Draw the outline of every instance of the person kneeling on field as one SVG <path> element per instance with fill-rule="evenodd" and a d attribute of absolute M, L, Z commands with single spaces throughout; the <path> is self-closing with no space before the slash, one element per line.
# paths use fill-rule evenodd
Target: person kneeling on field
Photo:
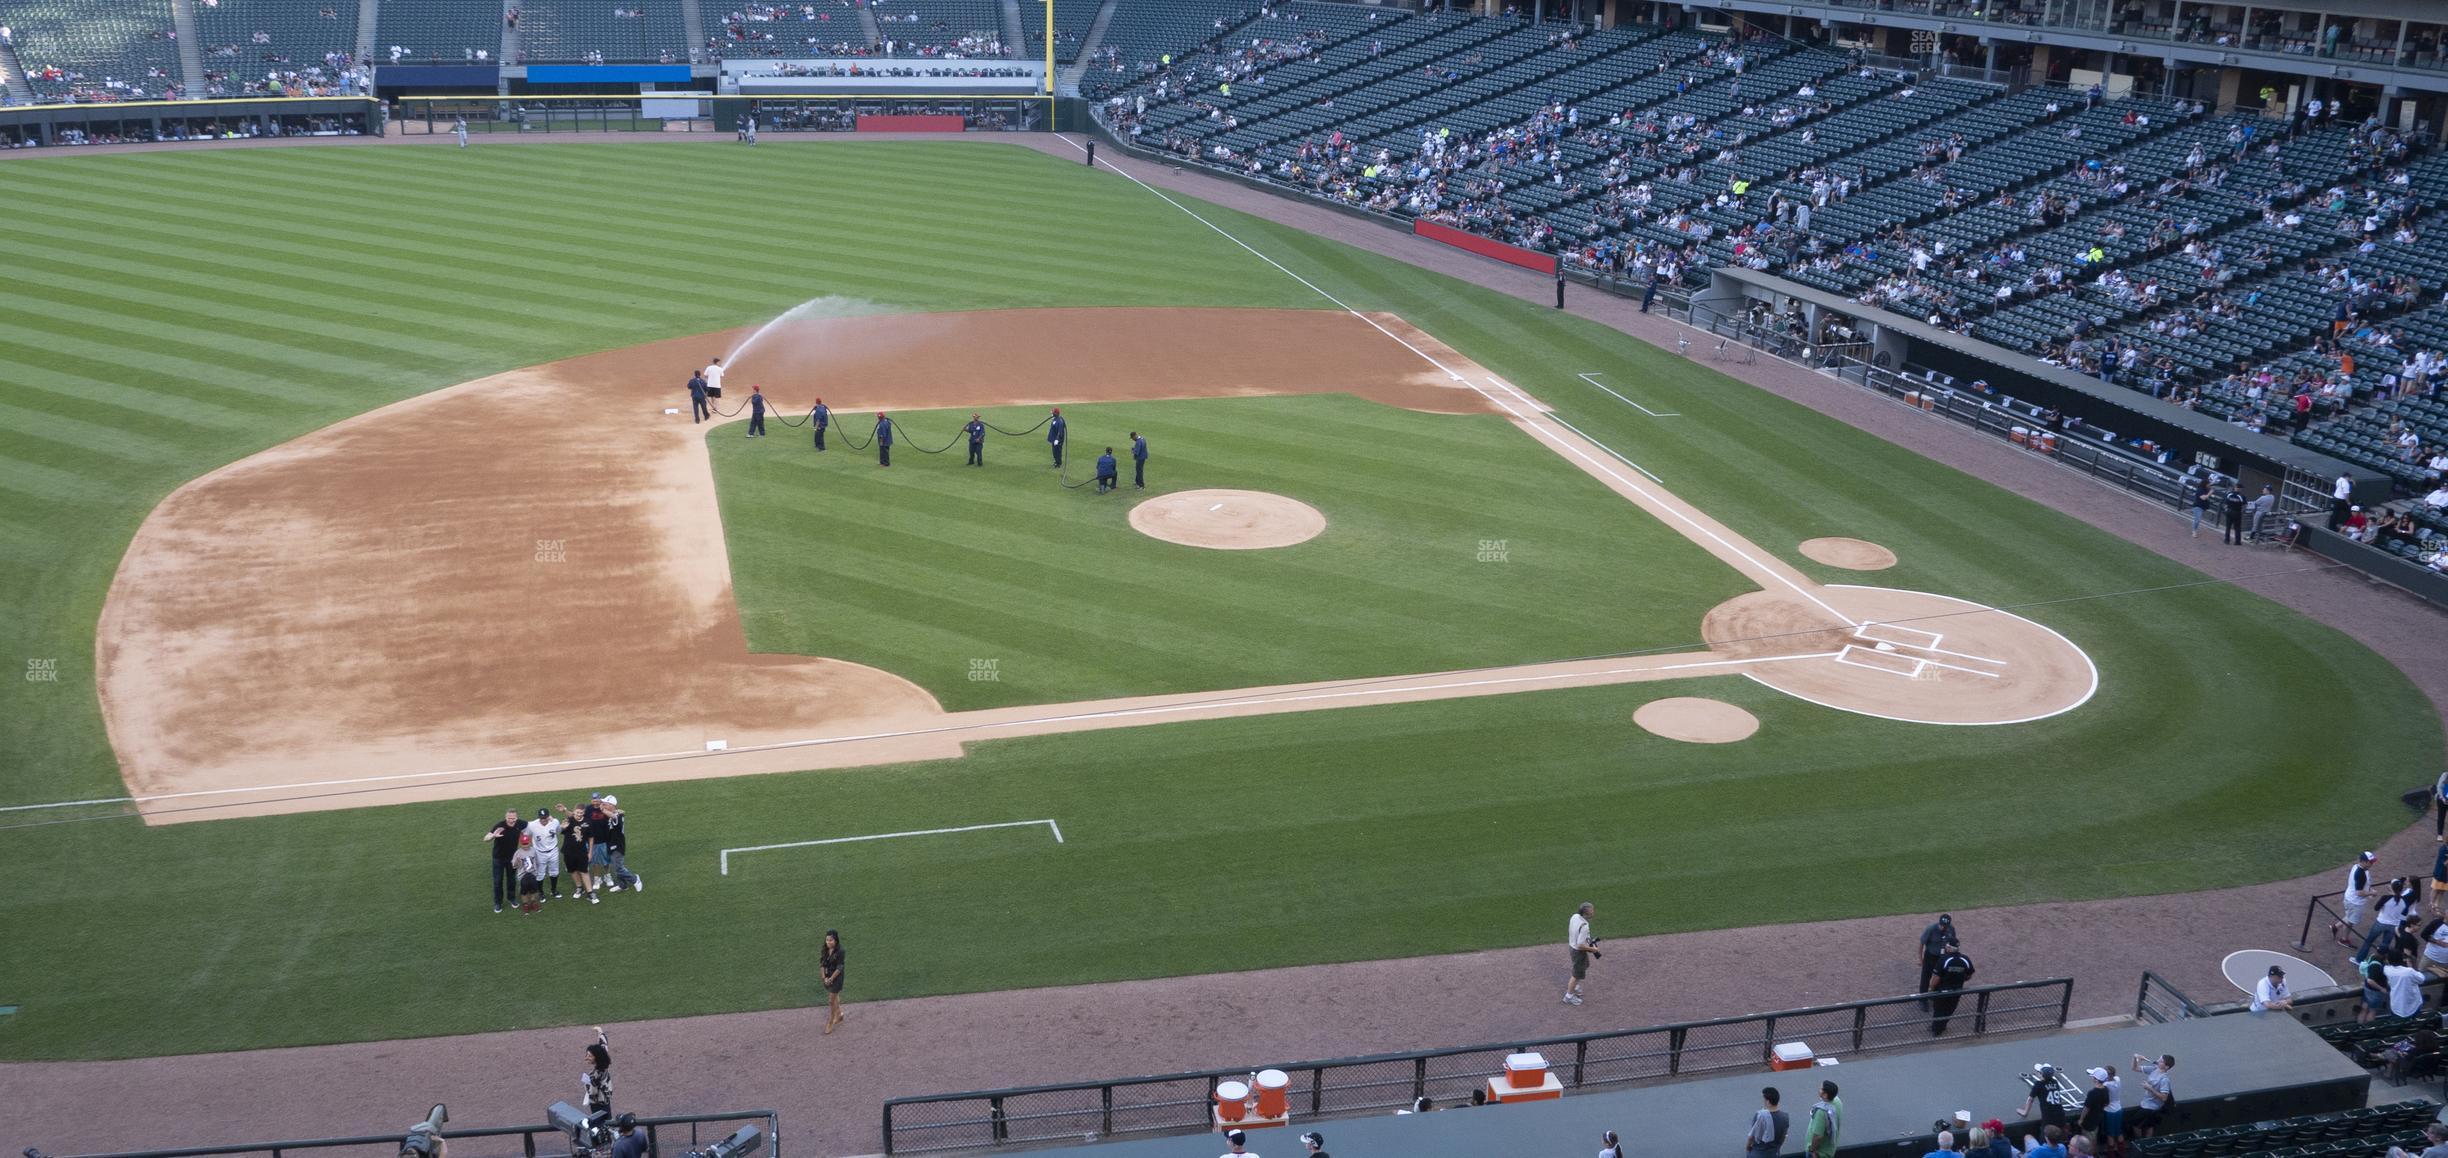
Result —
<path fill-rule="evenodd" d="M 1112 447 L 1108 446 L 1096 461 L 1096 473 L 1097 493 L 1102 494 L 1118 488 L 1118 463 Z"/>

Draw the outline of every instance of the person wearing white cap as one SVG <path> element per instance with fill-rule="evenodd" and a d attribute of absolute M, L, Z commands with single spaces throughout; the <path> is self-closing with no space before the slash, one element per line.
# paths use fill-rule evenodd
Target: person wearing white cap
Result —
<path fill-rule="evenodd" d="M 1331 1158 L 1324 1146 L 1323 1133 L 1313 1132 L 1301 1134 L 1299 1141 L 1306 1147 L 1309 1158 Z"/>
<path fill-rule="evenodd" d="M 600 803 L 606 817 L 605 825 L 608 868 L 611 881 L 610 891 L 618 893 L 625 887 L 637 892 L 643 892 L 642 878 L 625 865 L 625 813 L 619 808 L 617 796 L 605 795 Z"/>
<path fill-rule="evenodd" d="M 2333 922 L 2330 928 L 2332 936 L 2342 945 L 2354 944 L 2348 937 L 2360 932 L 2365 907 L 2371 891 L 2370 866 L 2376 858 L 2372 852 L 2364 850 L 2350 865 L 2346 885 L 2341 897 L 2341 917 Z"/>
<path fill-rule="evenodd" d="M 2096 1144 L 2105 1133 L 2106 1117 L 2112 1095 L 2106 1085 L 2110 1075 L 2107 1069 L 2095 1066 L 2086 1071 L 2094 1085 L 2086 1092 L 2081 1112 L 2076 1122 L 2076 1129 L 2079 1134 L 2090 1139 Z"/>
<path fill-rule="evenodd" d="M 1221 1158 L 1256 1158 L 1253 1154 L 1245 1148 L 1246 1134 L 1243 1130 L 1235 1129 L 1227 1132 L 1225 1136 L 1229 1149 Z"/>

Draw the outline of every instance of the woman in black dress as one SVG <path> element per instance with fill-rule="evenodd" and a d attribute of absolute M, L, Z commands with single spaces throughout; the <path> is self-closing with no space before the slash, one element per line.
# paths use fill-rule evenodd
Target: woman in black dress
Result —
<path fill-rule="evenodd" d="M 845 954 L 838 931 L 829 929 L 825 933 L 819 961 L 821 982 L 827 994 L 828 1018 L 824 1033 L 828 1034 L 844 1020 L 841 1010 L 840 996 L 844 980 Z"/>

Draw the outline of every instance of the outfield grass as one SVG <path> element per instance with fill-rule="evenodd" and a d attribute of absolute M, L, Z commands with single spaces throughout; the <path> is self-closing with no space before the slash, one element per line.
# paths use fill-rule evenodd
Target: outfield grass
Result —
<path fill-rule="evenodd" d="M 808 1003 L 814 934 L 843 928 L 860 999 L 1547 942 L 1570 901 L 1605 905 L 1611 934 L 2230 885 L 2315 871 L 2404 824 L 2394 793 L 2430 779 L 2442 755 L 2436 716 L 2400 673 L 2343 635 L 2151 553 L 1603 328 L 1203 204 L 1199 211 L 1358 308 L 1392 310 L 1530 390 L 1770 551 L 1836 533 L 1889 545 L 1903 562 L 1872 581 L 2019 606 L 2092 652 L 2104 687 L 2081 711 L 2009 728 L 1930 728 L 1839 715 L 1730 678 L 1246 719 L 980 744 L 962 761 L 623 789 L 652 891 L 579 914 L 491 915 L 480 835 L 503 799 L 142 829 L 128 819 L 0 831 L 0 976 L 23 1013 L 0 1020 L 0 1057 L 104 1056 L 566 1024 L 599 1007 L 566 976 L 571 925 L 590 920 L 629 957 L 613 999 L 628 1017 Z M 0 287 L 0 625 L 12 657 L 59 659 L 59 682 L 0 686 L 0 805 L 120 793 L 90 683 L 94 617 L 113 567 L 143 513 L 185 478 L 379 403 L 511 366 L 754 321 L 824 292 L 906 309 L 1115 304 L 1322 306 L 1312 293 L 1122 180 L 1030 153 L 964 144 L 773 144 L 758 150 L 622 141 L 471 149 L 334 148 L 45 157 L 0 162 L 1 256 L 28 274 Z M 1629 726 L 1631 708 L 1668 693 L 1725 697 L 1762 717 L 1756 740 L 1725 747 L 1670 744 Z M 1070 843 L 1053 848 L 1027 830 L 766 855 L 718 878 L 715 851 L 725 846 L 1040 817 L 1060 818 Z M 1584 371 L 1682 419 L 1652 420 L 1579 382 Z M 1763 880 L 1812 880 L 1766 912 L 1738 904 Z M 936 475 L 894 468 L 910 504 L 939 504 Z M 1523 883 L 1523 851 L 1571 873 Z M 1518 782 L 1498 799 L 1481 787 L 1494 769 Z"/>
<path fill-rule="evenodd" d="M 930 457 L 912 446 L 950 441 L 969 412 L 911 412 L 891 471 L 840 445 L 820 456 L 805 439 L 710 437 L 736 594 L 753 649 L 866 662 L 918 682 L 952 710 L 1457 669 L 1645 650 L 1698 649 L 1704 613 L 1755 585 L 1499 417 L 1425 414 L 1337 395 L 1067 406 L 1078 469 L 1133 428 L 1151 437 L 1154 486 L 1113 495 L 1060 487 L 1042 442 L 991 435 L 986 467 L 963 468 L 961 447 Z M 1287 495 L 1319 508 L 1330 522 L 1321 536 L 1287 549 L 1228 552 L 1159 542 L 1127 525 L 1131 505 L 1171 489 L 1241 488 Z M 1042 415 L 988 414 L 1005 429 L 1022 429 Z M 995 680 L 971 679 L 971 660 L 995 660 Z"/>

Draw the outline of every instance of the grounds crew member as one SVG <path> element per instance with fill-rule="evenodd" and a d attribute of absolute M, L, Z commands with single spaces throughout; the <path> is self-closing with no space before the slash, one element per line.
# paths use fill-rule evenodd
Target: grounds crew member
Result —
<path fill-rule="evenodd" d="M 813 428 L 814 449 L 821 452 L 826 450 L 825 436 L 830 420 L 830 410 L 819 397 L 810 413 L 810 421 Z"/>
<path fill-rule="evenodd" d="M 1146 439 L 1133 430 L 1130 434 L 1131 444 L 1131 456 L 1134 462 L 1134 489 L 1144 489 L 1144 470 L 1148 455 Z"/>
<path fill-rule="evenodd" d="M 1950 943 L 1944 947 L 1936 973 L 1935 988 L 1930 998 L 1930 1008 L 1933 1018 L 1930 1029 L 1931 1036 L 1943 1036 L 1961 999 L 1961 990 L 1975 971 L 1973 964 L 1957 945 Z"/>
<path fill-rule="evenodd" d="M 1052 408 L 1052 415 L 1049 422 L 1047 440 L 1052 450 L 1053 465 L 1059 469 L 1063 463 L 1063 455 L 1068 423 L 1061 415 L 1059 407 Z"/>
<path fill-rule="evenodd" d="M 722 383 L 725 370 L 722 364 L 722 358 L 718 356 L 711 359 L 709 363 L 701 372 L 705 380 L 709 397 L 718 399 L 722 397 Z"/>
<path fill-rule="evenodd" d="M 1118 465 L 1112 447 L 1108 446 L 1096 462 L 1097 493 L 1102 494 L 1114 489 L 1118 489 Z"/>
<path fill-rule="evenodd" d="M 968 455 L 966 465 L 975 466 L 982 466 L 982 451 L 985 439 L 986 429 L 979 414 L 973 413 L 970 420 L 963 429 L 968 438 Z"/>
<path fill-rule="evenodd" d="M 893 444 L 893 424 L 884 412 L 877 412 L 873 438 L 878 450 L 878 465 L 886 467 L 890 466 L 890 451 Z"/>
<path fill-rule="evenodd" d="M 1957 942 L 1957 935 L 1950 914 L 1941 914 L 1922 934 L 1919 942 L 1921 953 L 1921 973 L 1916 993 L 1929 993 L 1945 948 Z"/>
<path fill-rule="evenodd" d="M 707 396 L 707 383 L 701 372 L 693 372 L 687 384 L 692 406 L 692 424 L 705 421 L 711 418 Z"/>
<path fill-rule="evenodd" d="M 762 437 L 766 434 L 764 420 L 766 409 L 766 399 L 761 393 L 761 386 L 752 384 L 752 394 L 749 401 L 751 410 L 751 422 L 747 437 Z"/>

